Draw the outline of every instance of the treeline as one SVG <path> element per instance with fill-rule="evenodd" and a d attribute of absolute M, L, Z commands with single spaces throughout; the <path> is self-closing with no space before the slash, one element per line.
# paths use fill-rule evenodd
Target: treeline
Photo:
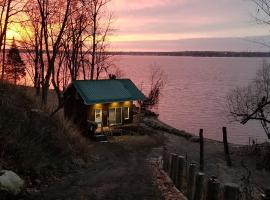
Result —
<path fill-rule="evenodd" d="M 148 56 L 184 56 L 203 57 L 270 57 L 270 52 L 241 52 L 223 51 L 183 51 L 179 52 L 107 52 L 107 54 L 112 55 L 129 55 Z"/>
<path fill-rule="evenodd" d="M 99 79 L 102 74 L 107 75 L 110 73 L 114 73 L 111 68 L 112 64 L 111 59 L 111 55 L 105 53 L 109 47 L 108 37 L 112 32 L 112 14 L 108 11 L 110 0 L 0 0 L 0 40 L 1 74 L 1 80 L 11 81 L 7 75 L 6 51 L 10 45 L 7 34 L 9 30 L 14 31 L 21 36 L 15 39 L 18 47 L 25 52 L 24 57 L 27 63 L 27 72 L 31 79 L 36 90 L 37 95 L 41 96 L 43 104 L 47 103 L 48 94 L 49 88 L 53 88 L 57 94 L 60 105 L 63 100 L 63 96 L 62 92 L 72 80 L 81 79 Z"/>

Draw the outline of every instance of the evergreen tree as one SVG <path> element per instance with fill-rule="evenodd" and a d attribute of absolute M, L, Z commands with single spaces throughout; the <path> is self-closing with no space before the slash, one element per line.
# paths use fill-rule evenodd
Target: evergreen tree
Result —
<path fill-rule="evenodd" d="M 15 42 L 14 37 L 13 40 L 12 45 L 7 55 L 6 69 L 5 70 L 6 76 L 9 81 L 14 81 L 15 86 L 16 85 L 18 81 L 26 75 L 26 67 L 22 59 L 21 58 L 19 50 Z"/>

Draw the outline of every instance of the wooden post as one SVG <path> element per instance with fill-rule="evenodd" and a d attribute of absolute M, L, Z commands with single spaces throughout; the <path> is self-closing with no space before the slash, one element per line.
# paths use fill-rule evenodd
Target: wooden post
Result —
<path fill-rule="evenodd" d="M 168 154 L 169 161 L 168 164 L 168 172 L 167 173 L 169 176 L 170 178 L 170 176 L 172 172 L 171 173 L 172 169 L 172 159 L 173 157 L 171 152 L 170 154 Z"/>
<path fill-rule="evenodd" d="M 175 183 L 176 187 L 180 190 L 182 189 L 183 182 L 184 172 L 184 168 L 185 160 L 183 156 L 178 156 L 177 159 L 177 168 L 176 172 Z"/>
<path fill-rule="evenodd" d="M 185 175 L 187 178 L 188 174 L 188 169 L 189 165 L 187 164 L 189 164 L 188 159 L 188 155 L 186 151 L 185 162 Z"/>
<path fill-rule="evenodd" d="M 178 160 L 178 155 L 176 154 L 174 154 L 173 159 L 173 168 L 172 179 L 174 184 L 176 185 L 175 182 L 176 184 L 176 180 L 178 168 L 178 162 L 177 164 Z"/>
<path fill-rule="evenodd" d="M 167 168 L 168 164 L 168 153 L 166 147 L 164 147 L 163 150 L 163 170 L 167 172 L 168 170 L 168 166 Z"/>
<path fill-rule="evenodd" d="M 187 197 L 189 200 L 193 200 L 194 186 L 195 178 L 196 164 L 192 163 L 189 166 L 188 174 L 187 178 L 188 176 L 187 189 Z"/>
<path fill-rule="evenodd" d="M 175 180 L 176 168 L 177 154 L 172 153 L 171 155 L 170 174 L 169 175 L 173 182 L 175 183 Z"/>
<path fill-rule="evenodd" d="M 220 194 L 219 196 L 220 190 L 220 184 L 216 178 L 214 177 L 208 179 L 207 188 L 207 198 L 205 199 L 210 200 L 217 200 L 221 199 L 219 198 Z"/>
<path fill-rule="evenodd" d="M 199 172 L 196 177 L 195 190 L 194 200 L 201 200 L 203 199 L 204 183 L 204 178 L 205 174 L 201 172 Z"/>
<path fill-rule="evenodd" d="M 224 189 L 224 200 L 239 200 L 240 198 L 240 190 L 238 185 L 230 183 L 226 183 L 228 184 L 225 184 Z"/>
<path fill-rule="evenodd" d="M 225 157 L 227 165 L 228 166 L 230 166 L 231 168 L 232 165 L 230 156 L 229 151 L 228 143 L 227 138 L 227 128 L 225 127 L 222 128 L 223 132 L 223 137 L 224 149 Z"/>
<path fill-rule="evenodd" d="M 199 135 L 200 139 L 200 171 L 204 171 L 204 142 L 203 133 L 203 129 L 200 129 Z"/>

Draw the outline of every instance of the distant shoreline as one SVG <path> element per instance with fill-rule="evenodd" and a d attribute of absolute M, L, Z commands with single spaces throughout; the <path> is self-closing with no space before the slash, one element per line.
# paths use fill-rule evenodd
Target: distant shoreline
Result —
<path fill-rule="evenodd" d="M 176 56 L 181 57 L 185 56 L 194 57 L 270 57 L 270 52 L 243 52 L 223 51 L 190 51 L 170 52 L 134 52 L 130 51 L 132 52 L 107 52 L 107 54 L 112 55 L 121 55 L 140 56 Z"/>
<path fill-rule="evenodd" d="M 162 52 L 150 52 L 130 51 L 122 51 L 124 52 L 118 51 L 108 51 L 110 52 L 105 52 L 105 54 L 110 55 L 121 55 L 140 56 L 172 56 L 181 57 L 185 56 L 190 57 L 270 57 L 270 51 L 268 52 L 250 52 L 224 51 L 182 51 Z M 28 52 L 34 53 L 34 50 L 30 50 L 28 51 L 23 49 L 19 49 L 21 53 L 30 53 Z"/>

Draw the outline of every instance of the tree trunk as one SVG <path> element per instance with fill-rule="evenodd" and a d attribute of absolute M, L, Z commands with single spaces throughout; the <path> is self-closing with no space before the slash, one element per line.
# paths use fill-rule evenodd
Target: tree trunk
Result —
<path fill-rule="evenodd" d="M 40 80 L 39 64 L 39 52 L 38 39 L 36 34 L 35 39 L 35 55 L 34 66 L 35 64 L 34 69 L 34 86 L 36 89 L 36 95 L 39 96 L 40 92 L 40 82 L 39 78 Z"/>
<path fill-rule="evenodd" d="M 93 80 L 94 74 L 95 63 L 96 51 L 96 35 L 97 23 L 96 25 L 97 21 L 96 22 L 97 18 L 97 15 L 98 14 L 94 13 L 93 20 L 93 36 L 92 34 L 93 39 L 92 42 L 93 42 L 92 46 L 93 44 L 92 51 L 92 55 L 91 70 L 90 80 Z"/>
<path fill-rule="evenodd" d="M 5 33 L 4 40 L 3 52 L 2 63 L 2 82 L 4 80 L 5 66 L 5 57 L 6 43 L 6 35 Z"/>
<path fill-rule="evenodd" d="M 48 93 L 48 87 L 44 85 L 42 87 L 42 103 L 43 105 L 47 105 Z"/>
<path fill-rule="evenodd" d="M 13 0 L 8 0 L 7 8 L 6 10 L 6 14 L 5 18 L 4 25 L 2 32 L 0 36 L 0 50 L 1 50 L 3 43 L 4 40 L 4 46 L 6 42 L 5 40 L 6 40 L 7 25 L 8 26 L 10 10 L 11 2 Z M 1 78 L 3 82 L 4 79 L 4 73 L 5 69 L 3 64 L 2 69 L 2 74 Z"/>

